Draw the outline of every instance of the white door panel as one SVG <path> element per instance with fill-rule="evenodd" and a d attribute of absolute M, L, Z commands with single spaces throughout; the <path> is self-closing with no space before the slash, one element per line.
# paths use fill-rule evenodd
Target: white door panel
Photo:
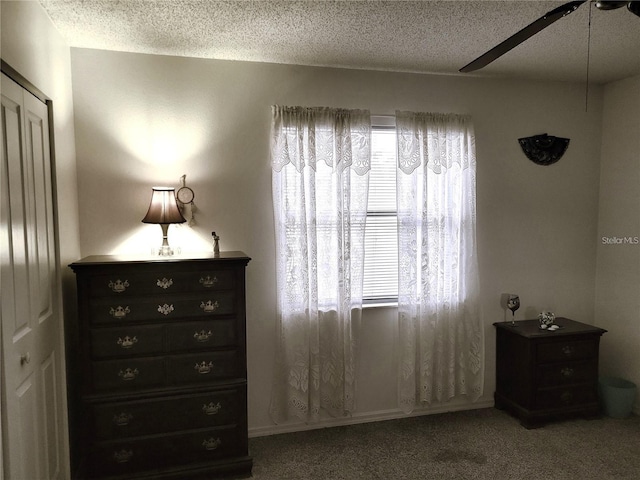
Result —
<path fill-rule="evenodd" d="M 10 451 L 9 466 L 13 467 L 9 472 L 8 479 L 18 479 L 22 480 L 42 478 L 38 470 L 38 461 L 24 461 L 21 457 L 21 452 L 36 448 L 34 443 L 38 435 L 37 422 L 36 389 L 31 374 L 26 380 L 16 388 L 13 402 L 17 408 L 18 414 L 9 419 L 8 425 L 14 429 L 15 434 L 8 438 L 7 445 Z M 11 408 L 8 413 L 11 415 Z"/>
<path fill-rule="evenodd" d="M 62 371 L 61 319 L 59 315 L 57 274 L 53 217 L 53 199 L 47 106 L 2 74 L 1 104 L 2 150 L 1 217 L 0 232 L 2 351 L 2 427 L 3 469 L 7 480 L 40 480 L 61 479 L 63 470 L 63 412 L 64 378 Z"/>
<path fill-rule="evenodd" d="M 43 393 L 44 418 L 42 435 L 45 449 L 43 452 L 44 456 L 43 463 L 47 473 L 47 478 L 57 478 L 61 468 L 60 461 L 62 454 L 60 439 L 61 437 L 60 426 L 61 422 L 58 413 L 63 407 L 58 396 L 58 390 L 57 386 L 61 383 L 58 373 L 61 368 L 57 359 L 56 353 L 52 352 L 50 356 L 41 364 L 41 387 L 40 389 Z"/>

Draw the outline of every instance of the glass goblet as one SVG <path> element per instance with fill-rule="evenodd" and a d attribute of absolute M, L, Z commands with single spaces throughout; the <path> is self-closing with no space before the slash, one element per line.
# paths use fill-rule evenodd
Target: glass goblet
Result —
<path fill-rule="evenodd" d="M 508 298 L 507 304 L 507 308 L 511 310 L 512 312 L 512 320 L 510 326 L 515 327 L 519 326 L 515 323 L 515 311 L 519 309 L 520 305 L 520 301 L 519 296 L 514 294 L 510 294 Z"/>

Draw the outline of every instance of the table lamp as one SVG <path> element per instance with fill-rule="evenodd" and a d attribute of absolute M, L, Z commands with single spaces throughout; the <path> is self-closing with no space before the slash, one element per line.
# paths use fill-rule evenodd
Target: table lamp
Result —
<path fill-rule="evenodd" d="M 179 209 L 176 200 L 174 188 L 166 187 L 153 187 L 151 202 L 147 213 L 141 222 L 145 223 L 160 224 L 163 236 L 163 243 L 158 252 L 160 256 L 170 256 L 174 253 L 168 242 L 168 228 L 171 223 L 182 223 L 186 222 Z"/>

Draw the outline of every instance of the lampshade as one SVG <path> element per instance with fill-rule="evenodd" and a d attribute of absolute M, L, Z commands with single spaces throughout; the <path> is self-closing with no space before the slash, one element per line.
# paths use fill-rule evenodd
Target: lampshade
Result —
<path fill-rule="evenodd" d="M 158 250 L 158 254 L 162 256 L 169 256 L 174 254 L 173 250 L 168 243 L 168 230 L 169 224 L 176 223 L 183 223 L 186 221 L 179 209 L 176 200 L 174 188 L 166 187 L 153 187 L 153 191 L 150 205 L 147 213 L 141 222 L 158 224 L 162 227 L 163 241 L 162 245 Z"/>
<path fill-rule="evenodd" d="M 147 213 L 141 222 L 148 223 L 161 224 L 182 223 L 186 222 L 179 209 L 176 201 L 174 188 L 166 187 L 153 187 L 153 191 L 150 205 Z"/>

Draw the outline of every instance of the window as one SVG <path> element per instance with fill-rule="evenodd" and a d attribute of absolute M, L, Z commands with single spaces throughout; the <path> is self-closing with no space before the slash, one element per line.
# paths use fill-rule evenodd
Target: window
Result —
<path fill-rule="evenodd" d="M 396 133 L 394 117 L 372 117 L 371 164 L 365 236 L 365 245 L 363 299 L 364 303 L 369 305 L 382 303 L 397 302 L 398 292 L 398 259 L 396 191 Z"/>

